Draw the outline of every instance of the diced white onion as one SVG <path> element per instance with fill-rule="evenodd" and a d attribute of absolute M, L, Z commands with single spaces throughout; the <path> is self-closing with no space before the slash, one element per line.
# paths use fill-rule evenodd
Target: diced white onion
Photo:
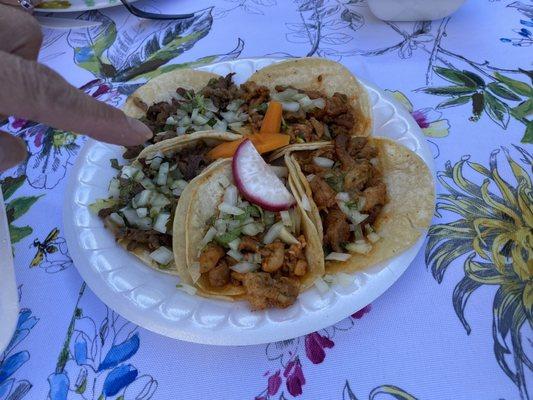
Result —
<path fill-rule="evenodd" d="M 236 117 L 236 112 L 234 111 L 228 111 L 224 112 L 220 112 L 220 114 L 223 118 L 229 124 L 231 124 L 238 121 Z"/>
<path fill-rule="evenodd" d="M 213 240 L 216 234 L 217 234 L 217 230 L 213 227 L 210 227 L 204 236 L 201 242 L 201 245 L 204 246 Z"/>
<path fill-rule="evenodd" d="M 108 191 L 109 196 L 113 198 L 118 198 L 120 194 L 120 184 L 118 179 L 116 178 L 112 178 L 109 184 Z"/>
<path fill-rule="evenodd" d="M 346 253 L 330 252 L 325 258 L 325 260 L 332 261 L 339 261 L 343 262 L 348 260 L 351 256 L 350 254 Z"/>
<path fill-rule="evenodd" d="M 334 165 L 334 161 L 330 159 L 323 157 L 314 157 L 313 160 L 314 164 L 320 167 L 325 168 L 330 168 Z"/>
<path fill-rule="evenodd" d="M 238 195 L 238 190 L 236 186 L 235 185 L 231 185 L 226 188 L 223 199 L 223 203 L 227 204 L 231 206 L 235 206 L 237 205 Z"/>
<path fill-rule="evenodd" d="M 245 273 L 254 271 L 258 269 L 259 265 L 250 262 L 244 261 L 231 266 L 230 269 L 240 273 Z"/>
<path fill-rule="evenodd" d="M 345 204 L 347 203 L 340 201 L 337 202 L 337 203 L 341 211 L 351 220 L 353 224 L 357 225 L 364 221 L 368 216 L 367 214 L 362 214 L 357 210 L 352 209 Z"/>
<path fill-rule="evenodd" d="M 227 121 L 223 120 L 217 120 L 217 121 L 213 126 L 213 130 L 223 132 L 227 131 L 228 125 Z"/>
<path fill-rule="evenodd" d="M 167 162 L 162 162 L 160 166 L 156 180 L 156 184 L 160 186 L 162 186 L 166 184 L 169 170 L 169 163 Z"/>
<path fill-rule="evenodd" d="M 371 157 L 370 162 L 373 166 L 377 166 L 379 164 L 379 160 L 376 158 L 372 158 Z"/>
<path fill-rule="evenodd" d="M 140 171 L 139 169 L 133 166 L 129 165 L 125 165 L 122 169 L 121 173 L 121 177 L 126 179 L 130 179 L 134 178 L 136 174 Z"/>
<path fill-rule="evenodd" d="M 134 208 L 144 207 L 150 202 L 152 195 L 152 191 L 146 189 L 136 195 L 132 200 L 132 204 Z"/>
<path fill-rule="evenodd" d="M 173 116 L 169 116 L 166 121 L 166 125 L 176 125 L 177 123 L 177 122 L 174 118 Z"/>
<path fill-rule="evenodd" d="M 162 233 L 166 233 L 167 231 L 167 223 L 170 217 L 170 213 L 160 213 L 157 217 L 153 227 L 153 229 L 157 231 Z"/>
<path fill-rule="evenodd" d="M 282 178 L 283 178 L 287 177 L 288 173 L 288 171 L 287 167 L 281 166 L 270 166 L 270 169 L 275 173 L 277 177 Z"/>
<path fill-rule="evenodd" d="M 265 244 L 269 244 L 273 242 L 279 235 L 281 231 L 284 227 L 282 222 L 280 221 L 270 227 L 270 228 L 265 235 L 263 239 L 263 243 Z"/>
<path fill-rule="evenodd" d="M 231 257 L 237 261 L 241 261 L 243 259 L 243 255 L 238 251 L 236 250 L 230 249 L 226 254 Z"/>
<path fill-rule="evenodd" d="M 109 219 L 115 224 L 118 226 L 124 226 L 125 224 L 124 220 L 119 214 L 114 212 L 109 215 Z"/>
<path fill-rule="evenodd" d="M 149 178 L 145 177 L 140 182 L 142 186 L 146 189 L 154 189 L 155 187 L 155 186 L 151 180 Z"/>
<path fill-rule="evenodd" d="M 177 179 L 179 180 L 176 180 L 170 185 L 170 189 L 176 189 L 178 188 L 182 190 L 183 191 L 188 184 L 188 182 L 182 179 Z"/>
<path fill-rule="evenodd" d="M 354 277 L 348 274 L 342 272 L 338 272 L 336 276 L 337 277 L 337 281 L 340 285 L 345 286 L 350 286 L 354 281 Z"/>
<path fill-rule="evenodd" d="M 219 204 L 218 208 L 221 212 L 232 215 L 240 215 L 244 213 L 244 210 L 241 209 L 229 204 L 225 203 L 220 203 L 222 204 Z"/>
<path fill-rule="evenodd" d="M 310 182 L 315 178 L 315 175 L 314 174 L 310 174 L 306 176 L 307 181 Z"/>
<path fill-rule="evenodd" d="M 289 211 L 281 211 L 280 213 L 281 219 L 284 225 L 287 226 L 292 226 L 292 221 L 290 216 Z"/>
<path fill-rule="evenodd" d="M 240 243 L 241 243 L 241 239 L 237 238 L 232 241 L 228 243 L 228 245 L 232 251 L 233 250 L 238 251 Z"/>
<path fill-rule="evenodd" d="M 166 247 L 162 246 L 157 249 L 149 254 L 150 258 L 151 258 L 158 263 L 162 265 L 165 265 L 172 261 L 174 256 L 172 251 Z"/>
<path fill-rule="evenodd" d="M 304 194 L 302 197 L 301 201 L 302 203 L 302 208 L 306 211 L 311 211 L 311 206 L 308 198 L 307 195 Z"/>
<path fill-rule="evenodd" d="M 140 208 L 138 208 L 136 209 L 137 215 L 141 218 L 143 218 L 147 216 L 148 214 L 148 209 L 144 207 Z"/>
<path fill-rule="evenodd" d="M 251 236 L 255 236 L 260 233 L 263 232 L 264 228 L 262 224 L 256 223 L 249 223 L 245 225 L 244 225 L 242 229 L 242 232 L 246 235 Z"/>
<path fill-rule="evenodd" d="M 350 201 L 350 197 L 348 193 L 346 192 L 338 192 L 335 198 L 340 201 L 346 202 Z"/>
<path fill-rule="evenodd" d="M 283 226 L 279 233 L 279 236 L 282 241 L 288 244 L 299 244 L 299 241 L 284 227 Z"/>
<path fill-rule="evenodd" d="M 194 284 L 195 283 L 199 280 L 201 276 L 200 269 L 200 263 L 198 262 L 194 262 L 190 265 L 189 269 L 189 273 Z"/>
<path fill-rule="evenodd" d="M 192 112 L 190 117 L 192 121 L 194 121 L 198 115 L 199 114 L 199 110 L 195 108 Z"/>
<path fill-rule="evenodd" d="M 208 118 L 202 115 L 198 114 L 193 118 L 192 119 L 196 124 L 203 125 L 207 124 L 209 120 Z"/>
<path fill-rule="evenodd" d="M 314 282 L 314 284 L 320 293 L 324 294 L 325 293 L 330 289 L 328 284 L 320 277 L 318 277 Z"/>
<path fill-rule="evenodd" d="M 237 111 L 243 103 L 245 101 L 238 99 L 237 100 L 233 100 L 229 103 L 227 107 L 226 107 L 228 111 Z"/>
<path fill-rule="evenodd" d="M 364 254 L 368 254 L 372 249 L 372 245 L 364 240 L 356 240 L 355 242 L 346 244 L 346 249 L 352 253 Z"/>
<path fill-rule="evenodd" d="M 177 288 L 178 289 L 183 291 L 189 294 L 190 295 L 195 295 L 197 291 L 197 288 L 194 287 L 184 283 L 181 283 L 176 286 Z"/>
<path fill-rule="evenodd" d="M 188 115 L 185 115 L 179 120 L 178 125 L 181 127 L 186 127 L 190 126 L 192 121 Z"/>
<path fill-rule="evenodd" d="M 298 100 L 299 103 L 304 111 L 306 111 L 306 112 L 314 108 L 314 104 L 312 100 L 307 96 L 304 96 Z"/>
<path fill-rule="evenodd" d="M 372 232 L 367 235 L 367 239 L 372 243 L 375 243 L 380 240 L 380 236 L 374 232 Z"/>
<path fill-rule="evenodd" d="M 251 258 L 251 262 L 258 264 L 261 264 L 262 258 L 261 254 L 259 253 L 253 253 Z"/>
<path fill-rule="evenodd" d="M 217 112 L 218 110 L 218 108 L 214 105 L 213 101 L 209 98 L 206 98 L 204 101 L 204 107 L 208 110 L 212 112 Z"/>
<path fill-rule="evenodd" d="M 300 108 L 300 104 L 298 102 L 288 101 L 283 101 L 284 102 L 281 102 L 283 111 L 293 112 L 297 112 Z"/>
<path fill-rule="evenodd" d="M 322 125 L 324 126 L 324 136 L 329 139 L 331 139 L 331 134 L 327 125 L 327 124 Z"/>
<path fill-rule="evenodd" d="M 185 134 L 188 128 L 189 127 L 179 126 L 180 127 L 176 128 L 176 132 L 178 136 L 181 136 Z"/>
<path fill-rule="evenodd" d="M 322 98 L 317 98 L 312 100 L 313 106 L 318 108 L 323 109 L 325 107 L 326 103 L 324 99 Z"/>
<path fill-rule="evenodd" d="M 215 221 L 214 226 L 218 233 L 218 234 L 222 234 L 226 232 L 227 223 L 226 220 L 222 219 L 219 219 Z"/>

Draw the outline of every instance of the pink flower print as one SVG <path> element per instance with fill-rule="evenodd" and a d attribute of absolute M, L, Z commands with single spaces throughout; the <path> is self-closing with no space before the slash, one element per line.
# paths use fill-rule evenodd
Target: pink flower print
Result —
<path fill-rule="evenodd" d="M 15 129 L 20 129 L 24 127 L 28 121 L 25 119 L 18 118 L 14 118 L 13 122 L 12 123 L 12 128 Z"/>
<path fill-rule="evenodd" d="M 366 314 L 370 312 L 372 308 L 370 303 L 369 305 L 368 305 L 364 307 L 350 316 L 355 319 L 360 319 Z"/>
<path fill-rule="evenodd" d="M 424 129 L 429 127 L 430 123 L 428 122 L 426 114 L 421 110 L 416 110 L 411 113 L 411 114 L 419 126 L 420 128 Z"/>
<path fill-rule="evenodd" d="M 92 97 L 97 98 L 102 95 L 109 92 L 110 91 L 110 87 L 109 86 L 105 84 L 102 84 L 98 86 L 96 90 L 92 95 Z"/>
<path fill-rule="evenodd" d="M 299 359 L 300 358 L 296 358 L 289 362 L 285 368 L 283 376 L 286 378 L 286 386 L 289 393 L 293 396 L 298 396 L 302 394 L 302 386 L 306 383 L 301 366 Z"/>
<path fill-rule="evenodd" d="M 319 334 L 318 332 L 314 332 L 305 336 L 305 348 L 306 354 L 308 358 L 312 363 L 317 364 L 322 363 L 325 358 L 325 348 L 332 348 L 335 343 L 328 338 Z"/>
<path fill-rule="evenodd" d="M 43 134 L 41 131 L 37 133 L 34 139 L 34 144 L 36 148 L 42 147 L 41 146 L 42 144 Z"/>
<path fill-rule="evenodd" d="M 255 399 L 253 400 L 267 400 L 267 397 L 263 396 L 259 396 L 261 397 L 255 397 Z"/>
<path fill-rule="evenodd" d="M 281 386 L 282 380 L 280 376 L 280 370 L 277 370 L 276 373 L 268 378 L 268 382 L 267 395 L 272 396 L 276 394 Z"/>

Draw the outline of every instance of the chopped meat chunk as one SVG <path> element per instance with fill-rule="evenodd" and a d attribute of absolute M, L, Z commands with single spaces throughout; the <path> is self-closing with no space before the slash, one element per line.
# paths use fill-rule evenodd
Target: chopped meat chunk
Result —
<path fill-rule="evenodd" d="M 377 148 L 370 144 L 366 144 L 358 153 L 356 157 L 366 159 L 371 159 L 377 156 L 378 152 Z"/>
<path fill-rule="evenodd" d="M 347 135 L 341 134 L 343 135 L 337 135 L 334 140 L 334 147 L 337 157 L 341 162 L 341 170 L 346 171 L 351 168 L 352 168 L 354 164 L 354 160 L 347 150 L 350 139 Z"/>
<path fill-rule="evenodd" d="M 222 287 L 230 283 L 231 275 L 231 271 L 229 267 L 227 262 L 223 259 L 221 259 L 216 266 L 207 272 L 207 276 L 208 280 L 210 286 L 215 287 Z"/>
<path fill-rule="evenodd" d="M 349 225 L 345 214 L 338 209 L 331 209 L 328 213 L 325 219 L 325 227 L 324 244 L 330 247 L 334 252 L 343 252 L 343 244 L 349 241 L 350 233 Z"/>
<path fill-rule="evenodd" d="M 315 132 L 318 139 L 320 139 L 323 137 L 324 133 L 324 125 L 313 117 L 311 119 L 310 117 L 310 122 Z"/>
<path fill-rule="evenodd" d="M 249 123 L 251 124 L 253 132 L 259 132 L 262 124 L 263 119 L 263 115 L 259 113 L 256 111 L 251 111 L 249 114 Z"/>
<path fill-rule="evenodd" d="M 291 136 L 292 142 L 304 140 L 303 141 L 307 142 L 312 141 L 313 127 L 308 121 L 304 121 L 304 123 L 297 123 L 289 125 L 287 133 Z"/>
<path fill-rule="evenodd" d="M 106 218 L 111 214 L 116 212 L 121 208 L 119 205 L 115 205 L 115 206 L 104 208 L 98 211 L 98 216 L 101 218 Z"/>
<path fill-rule="evenodd" d="M 249 107 L 253 107 L 269 101 L 270 97 L 270 92 L 268 88 L 262 85 L 258 85 L 252 81 L 248 81 L 241 85 L 242 97 L 248 105 Z"/>
<path fill-rule="evenodd" d="M 209 243 L 203 250 L 199 258 L 200 269 L 200 273 L 205 273 L 209 271 L 215 267 L 218 263 L 221 258 L 224 257 L 225 253 L 224 249 L 220 246 L 213 243 Z"/>
<path fill-rule="evenodd" d="M 162 102 L 156 103 L 148 107 L 146 114 L 146 121 L 149 126 L 154 132 L 158 132 L 163 131 L 168 117 L 176 113 L 179 103 L 174 99 L 170 102 Z"/>
<path fill-rule="evenodd" d="M 308 265 L 307 261 L 304 259 L 298 259 L 296 262 L 296 263 L 293 270 L 293 274 L 296 276 L 303 276 L 307 273 Z"/>
<path fill-rule="evenodd" d="M 157 143 L 177 136 L 177 132 L 172 130 L 167 131 L 161 132 L 155 135 L 154 136 L 152 141 L 154 142 L 152 143 Z"/>
<path fill-rule="evenodd" d="M 232 78 L 235 73 L 230 73 L 224 77 L 214 78 L 209 81 L 206 87 L 203 88 L 200 93 L 213 101 L 214 106 L 224 111 L 229 103 L 240 96 L 240 89 L 233 83 Z"/>
<path fill-rule="evenodd" d="M 304 111 L 300 108 L 297 112 L 293 112 L 287 111 L 283 112 L 283 117 L 287 123 L 299 122 L 300 123 L 305 121 L 306 119 L 306 115 Z"/>
<path fill-rule="evenodd" d="M 265 246 L 261 249 L 262 261 L 262 270 L 270 273 L 278 271 L 283 265 L 284 261 L 284 243 L 278 240 L 277 240 L 272 243 Z"/>
<path fill-rule="evenodd" d="M 313 194 L 313 198 L 319 210 L 321 210 L 332 207 L 336 204 L 335 195 L 336 197 L 336 193 L 320 176 L 316 176 L 310 181 L 311 190 Z"/>
<path fill-rule="evenodd" d="M 358 153 L 366 146 L 368 142 L 368 138 L 364 137 L 351 137 L 349 141 L 346 145 L 346 151 L 354 158 L 367 158 L 358 156 Z"/>
<path fill-rule="evenodd" d="M 369 187 L 364 190 L 363 193 L 364 199 L 365 197 L 364 205 L 361 211 L 366 213 L 370 211 L 377 206 L 382 206 L 386 203 L 387 197 L 386 185 L 382 181 L 378 185 Z"/>
<path fill-rule="evenodd" d="M 371 164 L 366 160 L 361 160 L 356 162 L 346 174 L 344 178 L 344 189 L 349 192 L 355 191 L 362 190 L 365 185 L 372 175 L 373 168 Z"/>
<path fill-rule="evenodd" d="M 327 98 L 326 101 L 325 111 L 328 117 L 336 117 L 351 111 L 350 108 L 347 96 L 344 94 L 339 93 L 335 93 L 331 98 Z"/>
<path fill-rule="evenodd" d="M 136 247 L 140 244 L 146 245 L 151 252 L 162 246 L 172 247 L 172 235 L 165 234 L 152 230 L 145 230 L 130 228 L 120 228 L 116 233 L 118 239 L 125 239 L 131 241 L 130 245 L 128 247 L 129 250 Z"/>
<path fill-rule="evenodd" d="M 123 154 L 123 158 L 129 160 L 136 158 L 141 152 L 144 148 L 144 146 L 142 145 L 139 145 L 135 146 L 130 146 L 126 147 L 126 151 Z"/>
<path fill-rule="evenodd" d="M 243 284 L 246 290 L 248 299 L 253 310 L 261 310 L 274 307 L 281 308 L 287 308 L 295 302 L 299 292 L 299 282 L 295 279 L 285 277 L 273 278 L 270 274 L 263 272 L 255 272 L 253 273 L 246 273 L 244 277 Z"/>
<path fill-rule="evenodd" d="M 207 159 L 206 154 L 209 149 L 204 143 L 200 142 L 195 147 L 186 149 L 177 154 L 176 155 L 176 163 L 185 180 L 189 181 L 199 175 L 210 162 L 211 161 Z"/>
<path fill-rule="evenodd" d="M 249 236 L 244 236 L 241 240 L 241 241 L 239 245 L 239 250 L 242 251 L 255 253 L 258 252 L 259 248 L 259 244 L 256 240 Z"/>
<path fill-rule="evenodd" d="M 300 276 L 306 275 L 308 264 L 303 250 L 307 244 L 304 236 L 300 235 L 298 238 L 298 244 L 291 244 L 287 252 L 285 259 L 285 263 L 291 275 Z"/>

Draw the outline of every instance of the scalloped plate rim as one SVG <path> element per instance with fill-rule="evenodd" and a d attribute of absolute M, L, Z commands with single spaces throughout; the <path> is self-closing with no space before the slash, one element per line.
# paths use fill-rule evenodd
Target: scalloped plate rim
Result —
<path fill-rule="evenodd" d="M 231 303 L 187 295 L 180 290 L 148 309 L 142 308 L 136 304 L 123 293 L 113 292 L 103 281 L 106 272 L 96 272 L 89 263 L 87 252 L 93 250 L 82 249 L 78 241 L 78 230 L 83 227 L 74 225 L 74 210 L 81 208 L 74 200 L 78 186 L 82 184 L 77 179 L 87 161 L 87 157 L 95 146 L 104 146 L 117 152 L 119 147 L 88 140 L 79 155 L 74 166 L 69 173 L 69 177 L 65 195 L 64 220 L 64 232 L 73 261 L 80 274 L 95 294 L 106 304 L 125 318 L 148 330 L 173 338 L 196 343 L 216 345 L 253 345 L 283 340 L 303 335 L 332 325 L 355 312 L 373 301 L 386 291 L 405 271 L 421 249 L 427 233 L 426 230 L 414 245 L 392 259 L 370 269 L 379 270 L 380 278 L 371 273 L 372 280 L 367 278 L 367 272 L 361 274 L 365 280 L 366 290 L 356 289 L 349 294 L 327 293 L 334 296 L 334 302 L 319 310 L 309 310 L 298 301 L 299 317 L 283 321 L 272 321 L 263 314 L 258 328 L 245 328 L 230 323 L 232 310 L 246 311 L 244 302 Z M 415 152 L 421 156 L 430 168 L 434 181 L 435 173 L 434 162 L 422 132 L 410 114 L 391 96 L 374 85 L 360 79 L 361 83 L 368 89 L 377 93 L 378 100 L 390 105 L 394 110 L 392 118 L 396 117 L 407 126 L 407 134 L 416 144 Z M 186 311 L 186 317 L 175 321 L 163 317 L 162 312 L 158 311 L 162 304 L 176 296 L 188 296 L 187 302 L 191 301 L 196 304 L 195 309 Z M 208 70 L 225 67 L 234 69 L 241 64 L 249 63 L 253 65 L 279 62 L 282 59 L 268 58 L 249 58 L 216 63 L 197 69 Z M 202 310 L 211 306 L 228 310 L 221 322 L 210 325 L 199 326 L 197 322 Z M 153 279 L 173 279 L 143 265 L 128 254 L 129 260 L 148 270 L 150 275 L 156 274 Z M 275 313 L 279 315 L 291 311 L 283 310 Z M 306 292 L 302 296 L 311 295 Z"/>

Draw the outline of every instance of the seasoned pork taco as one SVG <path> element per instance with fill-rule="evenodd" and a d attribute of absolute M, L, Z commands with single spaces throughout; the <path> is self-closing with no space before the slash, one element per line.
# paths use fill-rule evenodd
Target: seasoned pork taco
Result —
<path fill-rule="evenodd" d="M 323 255 L 317 232 L 313 224 L 287 188 L 287 169 L 283 167 L 276 168 L 282 178 L 276 177 L 271 170 L 257 173 L 258 169 L 251 164 L 257 163 L 257 158 L 248 165 L 246 158 L 240 158 L 236 155 L 232 162 L 226 161 L 202 175 L 192 190 L 188 204 L 186 228 L 186 253 L 188 269 L 198 291 L 202 296 L 230 299 L 246 299 L 254 310 L 269 308 L 285 308 L 294 303 L 299 293 L 311 286 L 315 280 L 324 273 Z M 283 190 L 286 201 L 275 203 L 276 198 Z M 257 152 L 253 150 L 263 165 L 268 168 Z M 234 165 L 241 162 L 239 168 Z"/>
<path fill-rule="evenodd" d="M 185 223 L 185 214 L 175 214 L 175 209 L 178 202 L 188 202 L 188 197 L 185 190 L 188 184 L 203 172 L 215 167 L 217 163 L 206 157 L 206 153 L 215 146 L 223 142 L 239 139 L 238 135 L 210 131 L 162 142 L 145 148 L 131 164 L 120 167 L 115 159 L 112 164 L 119 170 L 116 177 L 111 180 L 109 187 L 109 198 L 99 200 L 90 207 L 105 221 L 105 225 L 113 232 L 118 242 L 148 265 L 161 271 L 180 276 L 185 282 L 192 282 L 183 262 L 175 262 L 173 248 L 173 233 L 176 228 L 181 243 L 174 250 L 184 261 L 184 236 L 181 232 Z"/>
<path fill-rule="evenodd" d="M 155 132 L 151 143 L 206 130 L 228 131 L 241 134 L 250 134 L 258 132 L 265 134 L 284 134 L 290 136 L 290 143 L 327 141 L 339 134 L 359 136 L 369 136 L 371 128 L 371 114 L 366 92 L 351 73 L 340 64 L 323 59 L 305 58 L 272 65 L 257 72 L 245 83 L 238 85 L 233 81 L 233 73 L 223 76 L 201 71 L 183 69 L 170 72 L 153 79 L 133 93 L 127 100 L 123 108 L 126 114 L 141 120 Z M 142 145 L 129 149 L 124 158 L 133 158 L 143 149 Z M 266 118 L 269 105 L 272 101 L 279 107 L 272 107 L 270 118 Z M 265 118 L 270 121 L 265 125 Z"/>
<path fill-rule="evenodd" d="M 332 143 L 312 144 L 295 146 L 285 156 L 287 165 L 300 179 L 295 183 L 296 193 L 316 226 L 323 245 L 327 273 L 355 271 L 376 264 L 393 256 L 415 243 L 422 231 L 429 226 L 434 209 L 435 196 L 431 173 L 424 162 L 415 154 L 399 144 L 383 138 L 350 137 L 339 134 Z"/>

